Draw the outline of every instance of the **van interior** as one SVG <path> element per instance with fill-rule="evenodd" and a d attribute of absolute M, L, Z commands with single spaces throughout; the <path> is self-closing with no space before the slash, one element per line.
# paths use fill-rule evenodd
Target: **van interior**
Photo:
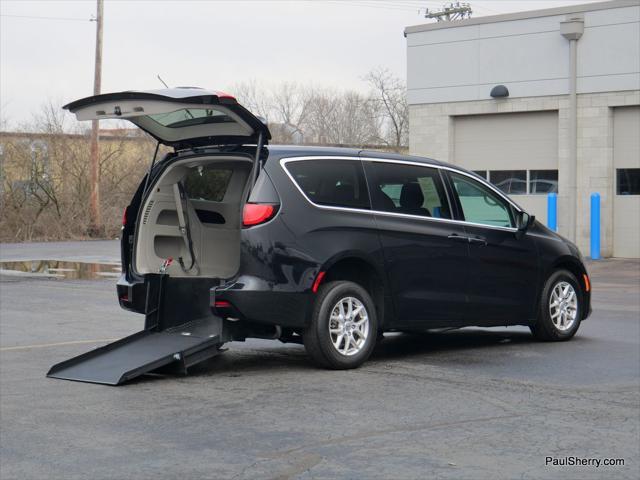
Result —
<path fill-rule="evenodd" d="M 253 163 L 248 157 L 214 156 L 205 156 L 176 161 L 167 167 L 153 186 L 140 211 L 135 240 L 133 267 L 140 274 L 159 273 L 169 258 L 173 260 L 164 271 L 173 277 L 229 278 L 238 271 L 240 259 L 240 232 L 242 224 L 242 208 Z"/>

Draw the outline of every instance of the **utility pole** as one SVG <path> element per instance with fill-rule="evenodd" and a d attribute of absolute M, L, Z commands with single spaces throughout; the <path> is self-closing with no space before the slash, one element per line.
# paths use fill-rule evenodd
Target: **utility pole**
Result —
<path fill-rule="evenodd" d="M 575 242 L 577 234 L 576 220 L 577 214 L 577 97 L 577 43 L 584 32 L 584 20 L 582 16 L 578 15 L 560 22 L 560 34 L 569 41 L 569 109 L 568 122 L 569 144 L 569 161 L 566 169 L 567 187 L 567 193 L 563 195 L 568 199 L 568 215 L 563 215 L 567 220 L 565 233 L 570 240 Z"/>
<path fill-rule="evenodd" d="M 461 20 L 471 17 L 472 11 L 471 7 L 469 3 L 454 2 L 443 5 L 443 9 L 439 11 L 432 11 L 427 8 L 425 11 L 425 18 L 435 18 L 437 22 L 446 21 Z"/>
<path fill-rule="evenodd" d="M 100 204 L 100 176 L 99 153 L 99 120 L 93 120 L 92 123 L 90 153 L 91 158 L 90 165 L 90 217 L 89 236 L 95 237 L 102 236 L 103 231 L 102 224 Z M 96 31 L 95 59 L 94 80 L 94 86 L 93 95 L 99 95 L 101 91 L 102 53 L 103 21 L 104 0 L 97 0 Z"/>

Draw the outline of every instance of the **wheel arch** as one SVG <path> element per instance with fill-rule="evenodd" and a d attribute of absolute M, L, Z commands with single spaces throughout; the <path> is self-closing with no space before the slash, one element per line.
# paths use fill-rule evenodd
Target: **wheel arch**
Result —
<path fill-rule="evenodd" d="M 544 285 L 553 273 L 559 270 L 566 270 L 572 273 L 576 279 L 581 291 L 582 305 L 581 303 L 582 319 L 585 319 L 589 314 L 589 310 L 591 291 L 587 289 L 585 284 L 584 275 L 588 275 L 583 265 L 573 256 L 566 255 L 556 259 L 546 271 L 543 277 L 543 281 L 538 294 L 538 304 L 541 300 L 541 296 L 544 288 Z"/>
<path fill-rule="evenodd" d="M 339 280 L 351 281 L 363 287 L 369 294 L 375 304 L 379 328 L 386 323 L 384 320 L 386 315 L 390 314 L 390 306 L 386 300 L 387 296 L 387 288 L 384 273 L 376 263 L 376 262 L 364 255 L 352 252 L 348 252 L 336 257 L 325 263 L 321 269 L 324 273 L 322 283 Z"/>

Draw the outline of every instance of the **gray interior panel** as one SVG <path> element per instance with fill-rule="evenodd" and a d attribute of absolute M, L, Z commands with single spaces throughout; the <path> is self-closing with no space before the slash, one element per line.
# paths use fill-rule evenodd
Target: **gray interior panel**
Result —
<path fill-rule="evenodd" d="M 160 225 L 164 225 L 177 226 L 179 225 L 177 212 L 176 209 L 172 210 L 166 209 L 168 210 L 162 210 L 159 214 L 156 222 Z"/>
<path fill-rule="evenodd" d="M 166 170 L 153 188 L 153 192 L 146 201 L 142 210 L 144 213 L 137 232 L 135 250 L 134 263 L 137 273 L 156 273 L 167 258 L 172 257 L 174 261 L 167 271 L 172 277 L 186 277 L 198 275 L 204 277 L 227 278 L 233 275 L 239 267 L 240 251 L 240 236 L 242 216 L 242 200 L 246 194 L 247 184 L 252 165 L 251 161 L 245 158 L 223 157 L 204 157 L 176 162 Z M 194 253 L 200 271 L 183 272 L 177 260 L 182 257 L 185 264 L 189 265 L 191 260 L 178 226 L 178 218 L 173 189 L 175 183 L 183 180 L 188 173 L 199 166 L 232 169 L 232 174 L 222 201 L 188 200 L 185 212 L 189 220 Z M 207 223 L 200 221 L 196 210 L 214 212 L 212 216 L 224 218 L 224 223 Z"/>

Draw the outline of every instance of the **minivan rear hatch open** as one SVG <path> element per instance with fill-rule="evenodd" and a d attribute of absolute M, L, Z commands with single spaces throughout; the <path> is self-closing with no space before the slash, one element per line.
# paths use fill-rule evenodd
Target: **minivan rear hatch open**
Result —
<path fill-rule="evenodd" d="M 63 107 L 76 115 L 77 120 L 127 119 L 161 143 L 179 150 L 189 148 L 214 145 L 267 143 L 271 136 L 267 126 L 257 117 L 237 102 L 233 96 L 222 92 L 191 87 L 147 91 L 129 91 L 92 96 L 69 103 Z"/>

